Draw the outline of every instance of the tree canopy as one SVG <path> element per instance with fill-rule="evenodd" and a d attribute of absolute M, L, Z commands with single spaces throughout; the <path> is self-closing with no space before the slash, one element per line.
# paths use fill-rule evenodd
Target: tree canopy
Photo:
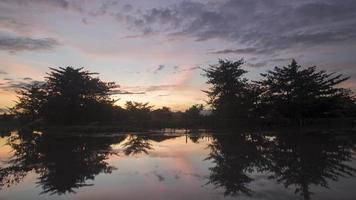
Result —
<path fill-rule="evenodd" d="M 216 65 L 212 65 L 207 69 L 203 71 L 205 71 L 205 75 L 208 79 L 207 83 L 212 86 L 206 92 L 209 98 L 208 102 L 211 106 L 216 114 L 222 117 L 227 118 L 248 117 L 252 108 L 254 98 L 250 98 L 252 94 L 250 89 L 252 85 L 247 81 L 249 80 L 243 76 L 248 72 L 241 67 L 245 63 L 242 59 L 237 61 L 223 60 L 219 60 L 219 63 Z"/>
<path fill-rule="evenodd" d="M 341 112 L 345 107 L 353 103 L 353 98 L 350 90 L 337 87 L 337 85 L 349 79 L 343 75 L 334 73 L 328 73 L 325 71 L 318 71 L 315 66 L 311 67 L 303 68 L 293 59 L 290 65 L 282 67 L 276 67 L 266 73 L 262 74 L 263 80 L 258 82 L 264 90 L 262 97 L 265 105 L 265 111 L 269 113 L 269 115 L 273 114 L 278 116 L 297 119 L 306 118 L 317 117 L 334 116 Z"/>
<path fill-rule="evenodd" d="M 183 112 L 173 112 L 169 107 L 155 108 L 148 103 L 127 101 L 124 108 L 114 104 L 116 100 L 112 100 L 112 95 L 118 86 L 113 82 L 106 82 L 99 79 L 97 73 L 93 73 L 80 68 L 69 67 L 63 68 L 52 68 L 43 82 L 35 82 L 22 88 L 18 92 L 18 102 L 12 110 L 18 118 L 27 121 L 34 121 L 41 119 L 50 122 L 65 124 L 82 124 L 94 122 L 112 122 L 127 127 L 155 128 L 160 127 L 194 127 L 222 125 L 223 127 L 231 125 L 235 126 L 237 121 L 242 123 L 260 120 L 264 122 L 284 120 L 288 123 L 292 121 L 301 122 L 305 119 L 346 117 L 356 117 L 356 108 L 355 99 L 351 90 L 339 87 L 339 84 L 349 79 L 341 74 L 327 72 L 323 70 L 319 70 L 315 67 L 303 67 L 294 60 L 287 66 L 278 67 L 261 74 L 261 80 L 253 81 L 246 78 L 247 71 L 243 68 L 245 62 L 241 59 L 236 61 L 226 60 L 219 60 L 216 65 L 210 65 L 204 72 L 209 88 L 205 92 L 208 98 L 207 104 L 212 110 L 211 116 L 202 116 L 203 105 L 195 104 Z"/>
<path fill-rule="evenodd" d="M 51 71 L 45 79 L 45 83 L 30 85 L 23 88 L 18 92 L 20 97 L 18 102 L 14 108 L 17 113 L 21 113 L 23 117 L 30 117 L 30 120 L 34 120 L 39 118 L 43 118 L 49 121 L 53 121 L 68 124 L 103 120 L 110 116 L 110 112 L 114 102 L 110 97 L 111 90 L 117 87 L 114 82 L 105 82 L 93 76 L 98 74 L 86 71 L 81 68 L 66 67 L 57 69 L 51 68 Z"/>

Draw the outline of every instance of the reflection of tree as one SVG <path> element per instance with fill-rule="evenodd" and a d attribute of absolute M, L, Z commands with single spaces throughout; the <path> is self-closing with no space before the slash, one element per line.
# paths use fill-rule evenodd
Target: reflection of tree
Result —
<path fill-rule="evenodd" d="M 207 159 L 212 161 L 215 165 L 214 167 L 210 168 L 209 183 L 225 189 L 224 195 L 230 195 L 245 194 L 250 195 L 251 191 L 248 187 L 248 184 L 253 181 L 253 178 L 247 174 L 257 170 L 264 170 L 268 163 L 261 153 L 261 148 L 263 145 L 261 137 L 257 136 L 242 135 L 228 136 L 227 135 L 223 136 L 213 136 L 213 142 L 209 146 L 211 150 L 209 157 Z"/>
<path fill-rule="evenodd" d="M 61 194 L 68 192 L 74 192 L 73 189 L 90 185 L 85 182 L 91 180 L 100 173 L 110 173 L 114 169 L 105 161 L 111 153 L 110 145 L 124 139 L 123 137 L 63 137 L 59 138 L 54 136 L 30 134 L 21 134 L 20 136 L 14 135 L 9 138 L 9 144 L 14 150 L 14 156 L 8 163 L 8 167 L 1 169 L 0 183 L 3 187 L 20 182 L 27 173 L 33 170 L 39 175 L 37 184 L 42 186 L 43 190 L 42 193 Z"/>
<path fill-rule="evenodd" d="M 285 187 L 293 186 L 296 188 L 294 192 L 302 195 L 305 199 L 309 199 L 312 193 L 309 187 L 313 185 L 317 186 L 328 187 L 328 180 L 337 181 L 339 177 L 352 176 L 356 171 L 356 169 L 344 163 L 352 159 L 351 147 L 354 147 L 352 143 L 325 136 L 320 137 L 292 136 L 279 136 L 275 141 L 269 153 L 273 164 L 270 169 L 273 173 L 272 178 L 275 178 L 279 183 L 283 183 Z"/>
<path fill-rule="evenodd" d="M 248 186 L 254 180 L 251 174 L 253 172 L 263 172 L 271 174 L 270 178 L 275 180 L 286 187 L 294 186 L 296 188 L 295 192 L 301 195 L 306 199 L 310 199 L 311 194 L 310 187 L 315 186 L 328 187 L 328 181 L 337 181 L 339 177 L 343 177 L 352 176 L 356 171 L 356 169 L 346 164 L 346 162 L 352 160 L 352 154 L 353 142 L 338 139 L 327 136 L 311 137 L 313 136 L 292 136 L 280 135 L 273 139 L 266 136 L 249 135 L 221 136 L 213 136 L 213 141 L 209 147 L 211 151 L 208 159 L 213 161 L 214 166 L 210 168 L 209 183 L 222 188 L 225 190 L 225 195 L 245 194 L 249 195 L 253 193 Z"/>
<path fill-rule="evenodd" d="M 5 129 L 1 127 L 0 128 L 0 138 L 3 137 L 7 137 L 11 135 L 11 130 L 7 130 L 5 127 Z"/>
<path fill-rule="evenodd" d="M 123 150 L 126 156 L 127 155 L 132 155 L 142 153 L 148 154 L 148 150 L 150 150 L 152 149 L 152 145 L 149 141 L 149 137 L 148 136 L 140 135 L 130 135 L 125 139 L 127 140 L 126 142 L 122 144 L 124 149 Z"/>
<path fill-rule="evenodd" d="M 203 138 L 208 138 L 211 136 L 207 136 L 206 133 L 192 130 L 188 132 L 190 134 L 187 134 L 191 142 L 198 144 L 200 140 L 205 139 Z"/>

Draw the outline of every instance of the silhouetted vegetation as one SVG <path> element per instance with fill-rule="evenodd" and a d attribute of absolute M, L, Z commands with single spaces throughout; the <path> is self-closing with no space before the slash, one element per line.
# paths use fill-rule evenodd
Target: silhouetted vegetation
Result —
<path fill-rule="evenodd" d="M 340 74 L 319 71 L 314 67 L 303 68 L 293 60 L 290 65 L 283 67 L 276 67 L 262 75 L 262 80 L 258 81 L 250 81 L 243 76 L 248 72 L 242 69 L 243 60 L 236 61 L 220 60 L 218 64 L 212 66 L 204 71 L 208 79 L 207 83 L 211 85 L 210 89 L 206 92 L 210 99 L 208 103 L 213 110 L 214 118 L 219 127 L 229 127 L 244 124 L 254 124 L 262 122 L 266 123 L 293 124 L 297 124 L 301 125 L 305 122 L 315 119 L 325 118 L 356 117 L 356 108 L 355 99 L 351 91 L 347 89 L 337 87 L 337 85 L 349 79 Z"/>
<path fill-rule="evenodd" d="M 33 121 L 41 118 L 51 122 L 66 124 L 74 124 L 93 121 L 111 120 L 112 117 L 115 110 L 113 106 L 114 100 L 110 99 L 110 92 L 117 86 L 112 82 L 104 82 L 99 79 L 92 76 L 97 74 L 85 71 L 81 68 L 75 69 L 71 67 L 66 67 L 68 68 L 51 69 L 51 71 L 45 79 L 45 83 L 37 83 L 24 87 L 18 92 L 19 96 L 19 100 L 13 110 L 22 120 Z"/>
<path fill-rule="evenodd" d="M 210 89 L 206 92 L 209 98 L 209 103 L 217 117 L 228 119 L 241 118 L 248 118 L 254 115 L 256 109 L 255 105 L 258 103 L 257 98 L 259 94 L 258 92 L 258 88 L 248 81 L 249 80 L 243 76 L 248 72 L 241 68 L 244 62 L 243 60 L 239 60 L 235 62 L 227 60 L 219 60 L 218 65 L 213 65 L 205 70 L 205 75 L 208 79 L 207 83 L 211 85 Z"/>
<path fill-rule="evenodd" d="M 81 68 L 76 69 L 71 67 L 52 69 L 43 83 L 38 82 L 24 87 L 18 91 L 19 100 L 12 110 L 16 117 L 23 122 L 34 122 L 38 124 L 46 124 L 50 123 L 71 125 L 96 124 L 112 124 L 125 129 L 139 128 L 143 129 L 152 128 L 199 128 L 204 127 L 227 128 L 253 124 L 268 125 L 303 124 L 323 119 L 355 117 L 356 113 L 355 99 L 351 91 L 337 86 L 349 78 L 339 74 L 319 71 L 314 67 L 303 68 L 293 60 L 290 65 L 283 67 L 276 67 L 272 70 L 262 74 L 262 79 L 258 81 L 248 80 L 245 76 L 247 71 L 243 69 L 244 60 L 232 61 L 219 59 L 219 63 L 204 70 L 204 74 L 210 87 L 206 92 L 208 99 L 206 109 L 211 109 L 211 114 L 202 116 L 204 105 L 194 105 L 183 112 L 173 112 L 168 106 L 156 109 L 148 103 L 127 101 L 124 108 L 117 106 L 111 96 L 113 92 L 119 90 L 118 86 L 113 82 L 105 82 L 95 77 L 96 73 L 87 72 Z"/>
<path fill-rule="evenodd" d="M 350 114 L 350 109 L 354 108 L 354 100 L 351 95 L 351 91 L 346 89 L 335 87 L 340 83 L 346 81 L 349 77 L 345 77 L 340 74 L 328 73 L 325 71 L 317 71 L 315 67 L 309 67 L 304 69 L 293 60 L 291 64 L 285 67 L 276 67 L 272 70 L 262 75 L 264 79 L 258 83 L 263 87 L 262 100 L 265 116 L 278 117 L 282 117 L 299 120 L 303 119 L 312 118 L 346 116 Z"/>

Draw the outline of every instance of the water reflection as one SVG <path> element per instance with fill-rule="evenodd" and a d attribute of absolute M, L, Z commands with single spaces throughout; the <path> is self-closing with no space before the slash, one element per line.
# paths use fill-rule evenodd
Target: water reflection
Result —
<path fill-rule="evenodd" d="M 251 189 L 247 186 L 254 179 L 248 174 L 254 171 L 262 171 L 267 170 L 269 163 L 263 152 L 267 145 L 263 137 L 258 135 L 244 135 L 237 134 L 233 135 L 219 135 L 213 136 L 213 142 L 208 146 L 211 150 L 210 154 L 207 159 L 211 160 L 216 165 L 210 168 L 209 183 L 216 185 L 225 189 L 224 195 L 234 195 L 241 194 L 251 195 Z"/>
<path fill-rule="evenodd" d="M 345 163 L 352 160 L 352 152 L 350 149 L 354 148 L 354 142 L 348 138 L 333 138 L 329 136 L 317 137 L 301 137 L 289 135 L 281 135 L 270 145 L 270 149 L 267 153 L 271 163 L 270 169 L 274 174 L 270 177 L 281 183 L 286 187 L 293 186 L 296 188 L 295 193 L 302 195 L 306 199 L 310 199 L 312 193 L 310 190 L 311 186 L 317 186 L 328 187 L 328 181 L 337 181 L 339 177 L 343 177 L 352 176 L 356 171 L 356 169 Z"/>
<path fill-rule="evenodd" d="M 8 138 L 8 143 L 14 151 L 14 156 L 6 162 L 7 167 L 1 169 L 0 180 L 0 187 L 8 187 L 21 181 L 27 174 L 33 170 L 39 177 L 36 184 L 42 187 L 43 193 L 58 194 L 62 194 L 75 191 L 72 189 L 91 185 L 84 183 L 88 180 L 93 180 L 95 176 L 101 173 L 110 173 L 114 168 L 105 161 L 112 152 L 110 150 L 110 145 L 124 139 L 124 136 L 114 137 L 61 137 L 51 136 L 47 134 L 37 134 L 22 132 L 21 133 L 12 135 Z"/>
<path fill-rule="evenodd" d="M 355 141 L 349 138 L 333 137 L 329 135 L 317 136 L 308 136 L 281 134 L 273 138 L 260 135 L 236 135 L 213 136 L 214 140 L 210 146 L 211 152 L 209 158 L 215 163 L 214 167 L 210 168 L 209 183 L 225 189 L 225 195 L 234 195 L 241 194 L 251 195 L 253 189 L 248 186 L 254 180 L 252 173 L 261 173 L 270 174 L 269 179 L 275 180 L 278 184 L 283 184 L 286 188 L 291 187 L 295 188 L 295 193 L 300 195 L 305 199 L 310 199 L 312 193 L 310 189 L 313 186 L 328 187 L 328 181 L 337 181 L 339 177 L 348 177 L 352 176 L 356 173 L 356 169 L 345 162 L 353 160 L 352 151 L 355 147 Z"/>
<path fill-rule="evenodd" d="M 150 150 L 152 149 L 152 145 L 148 140 L 148 136 L 136 135 L 129 135 L 126 142 L 123 143 L 124 151 L 125 155 L 139 154 L 142 153 L 148 154 L 148 150 Z"/>
<path fill-rule="evenodd" d="M 93 180 L 99 174 L 111 174 L 116 167 L 120 172 L 120 164 L 110 164 L 108 158 L 114 154 L 119 157 L 130 157 L 136 155 L 146 156 L 145 162 L 152 162 L 159 151 L 173 145 L 176 138 L 185 140 L 186 144 L 181 144 L 174 148 L 183 148 L 204 145 L 204 150 L 198 151 L 193 148 L 187 148 L 188 153 L 201 155 L 201 157 L 193 156 L 189 158 L 200 165 L 208 165 L 206 176 L 196 176 L 204 187 L 213 187 L 218 191 L 222 191 L 225 197 L 240 195 L 246 198 L 254 198 L 256 188 L 257 174 L 264 174 L 269 184 L 278 184 L 288 189 L 292 189 L 296 195 L 304 199 L 311 199 L 313 195 L 313 189 L 317 187 L 329 188 L 331 182 L 336 182 L 342 177 L 350 177 L 356 174 L 355 166 L 351 165 L 354 158 L 355 144 L 354 137 L 322 135 L 316 136 L 291 135 L 283 133 L 272 136 L 257 134 L 218 134 L 196 133 L 183 135 L 141 134 L 90 136 L 54 136 L 49 133 L 40 134 L 31 132 L 7 135 L 7 142 L 13 151 L 13 155 L 0 167 L 0 186 L 3 190 L 19 183 L 31 172 L 35 172 L 38 178 L 35 184 L 42 188 L 42 193 L 61 195 L 74 192 L 84 186 L 90 186 L 96 183 L 88 180 Z M 154 175 L 163 177 L 157 165 L 154 170 Z M 174 181 L 180 180 L 176 173 Z M 137 164 L 130 160 L 132 167 Z M 177 190 L 183 185 L 175 185 Z M 167 184 L 167 181 L 159 181 L 163 184 Z M 116 150 L 115 146 L 120 146 Z"/>

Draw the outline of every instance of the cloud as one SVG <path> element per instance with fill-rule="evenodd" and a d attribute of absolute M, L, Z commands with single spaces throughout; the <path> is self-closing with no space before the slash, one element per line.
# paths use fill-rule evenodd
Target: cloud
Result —
<path fill-rule="evenodd" d="M 275 62 L 289 62 L 294 58 L 273 58 L 275 59 L 271 59 L 268 61 Z"/>
<path fill-rule="evenodd" d="M 0 90 L 5 91 L 16 91 L 27 86 L 34 84 L 39 84 L 43 83 L 42 81 L 38 81 L 31 79 L 32 80 L 23 78 L 22 81 L 18 81 L 11 79 L 6 79 L 7 82 L 3 83 L 0 84 Z"/>
<path fill-rule="evenodd" d="M 165 90 L 172 90 L 178 87 L 178 85 L 150 85 L 152 86 L 143 87 L 144 91 L 147 92 L 151 92 Z"/>
<path fill-rule="evenodd" d="M 193 71 L 201 68 L 198 66 L 186 68 L 181 68 L 177 66 L 175 66 L 174 69 L 175 70 L 174 73 L 184 72 L 189 71 Z"/>
<path fill-rule="evenodd" d="M 171 96 L 171 94 L 161 94 L 157 95 L 157 97 L 162 97 Z"/>
<path fill-rule="evenodd" d="M 174 90 L 180 87 L 178 86 L 180 85 L 173 85 L 175 84 L 169 85 L 163 84 L 161 85 L 157 85 L 139 86 L 131 86 L 123 87 L 124 89 L 124 91 L 131 91 L 133 93 L 140 93 L 144 94 L 149 92 L 164 91 L 170 90 Z"/>
<path fill-rule="evenodd" d="M 81 20 L 83 24 L 88 25 L 90 24 L 89 20 L 86 18 L 82 18 L 82 20 Z"/>
<path fill-rule="evenodd" d="M 159 182 L 161 182 L 165 181 L 165 180 L 164 176 L 160 174 L 155 171 L 151 172 L 156 176 Z"/>
<path fill-rule="evenodd" d="M 118 89 L 116 90 L 112 90 L 110 94 L 113 95 L 130 95 L 141 94 L 145 94 L 145 92 L 132 92 L 124 90 L 120 90 Z"/>
<path fill-rule="evenodd" d="M 191 67 L 187 67 L 189 68 L 183 67 L 185 68 L 178 66 L 175 65 L 173 66 L 160 65 L 152 72 L 155 74 L 156 74 L 161 71 L 168 68 L 173 71 L 174 74 L 182 72 L 193 71 L 199 69 L 201 68 L 199 66 Z"/>
<path fill-rule="evenodd" d="M 118 5 L 119 5 L 119 2 L 117 1 L 113 1 L 109 0 L 111 1 L 103 1 L 103 3 L 99 6 L 97 10 L 90 12 L 89 15 L 93 17 L 100 16 L 108 14 L 109 10 L 113 8 Z"/>
<path fill-rule="evenodd" d="M 264 62 L 250 63 L 249 62 L 245 64 L 246 66 L 254 68 L 264 67 L 268 66 L 268 62 L 262 61 Z"/>
<path fill-rule="evenodd" d="M 356 42 L 356 1 L 352 0 L 335 1 L 333 0 L 316 1 L 304 0 L 297 1 L 271 0 L 225 0 L 227 1 L 202 2 L 184 1 L 167 7 L 155 8 L 141 12 L 134 16 L 128 16 L 124 19 L 129 23 L 130 27 L 146 34 L 158 33 L 170 36 L 181 36 L 193 38 L 197 41 L 203 41 L 211 39 L 218 39 L 235 42 L 248 47 L 245 49 L 228 49 L 216 52 L 214 53 L 241 53 L 278 52 L 283 50 L 301 48 L 339 43 Z"/>
<path fill-rule="evenodd" d="M 2 70 L 0 70 L 0 74 L 3 75 L 9 74 L 8 73 Z"/>
<path fill-rule="evenodd" d="M 69 1 L 65 0 L 2 0 L 1 3 L 14 4 L 20 5 L 23 6 L 29 6 L 33 4 L 41 5 L 52 6 L 67 9 L 69 6 Z"/>
<path fill-rule="evenodd" d="M 26 51 L 31 51 L 46 50 L 50 50 L 54 48 L 59 45 L 59 42 L 52 38 L 47 38 L 33 39 L 28 37 L 14 36 L 0 36 L 0 50 L 11 51 L 9 52 Z"/>
<path fill-rule="evenodd" d="M 129 12 L 133 10 L 133 6 L 130 4 L 125 4 L 122 8 L 124 12 Z"/>
<path fill-rule="evenodd" d="M 159 65 L 154 71 L 155 74 L 158 73 L 158 72 L 163 70 L 166 66 L 164 65 Z"/>
<path fill-rule="evenodd" d="M 241 49 L 227 49 L 211 52 L 208 54 L 252 54 L 267 53 L 264 51 L 262 51 L 255 48 L 243 48 Z"/>
<path fill-rule="evenodd" d="M 183 68 L 179 66 L 175 66 L 177 65 L 169 67 L 165 65 L 160 65 L 152 72 L 155 74 L 156 74 L 161 71 L 168 68 L 170 69 L 174 69 L 173 70 L 174 75 L 176 73 L 191 71 L 201 68 L 199 66 L 184 68 Z"/>
<path fill-rule="evenodd" d="M 18 30 L 20 32 L 24 32 L 26 30 L 27 24 L 19 21 L 16 19 L 5 16 L 0 16 L 0 28 L 3 29 Z"/>

